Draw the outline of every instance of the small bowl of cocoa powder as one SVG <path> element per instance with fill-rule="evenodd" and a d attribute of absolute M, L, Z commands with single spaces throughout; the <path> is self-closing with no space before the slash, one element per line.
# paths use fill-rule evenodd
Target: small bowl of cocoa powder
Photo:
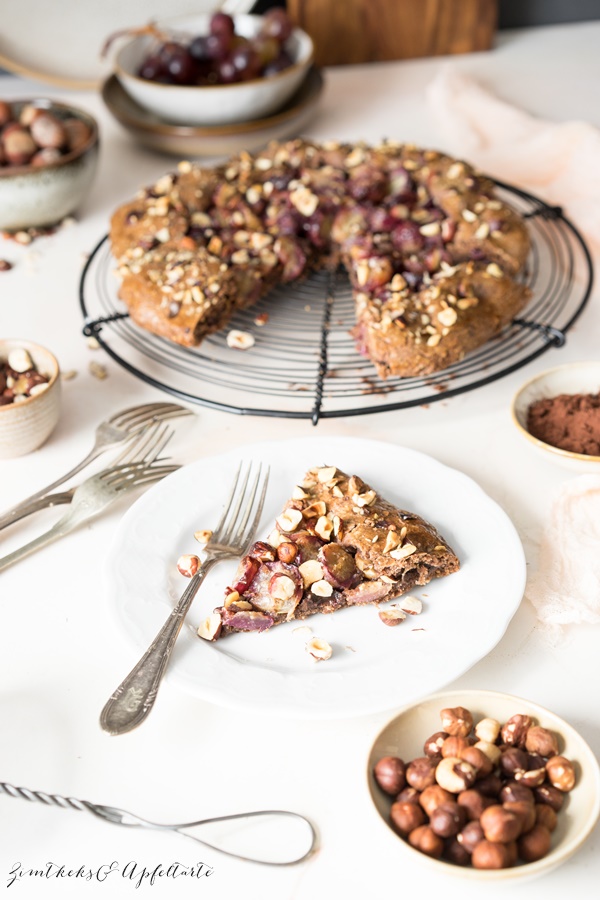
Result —
<path fill-rule="evenodd" d="M 585 472 L 600 471 L 600 362 L 581 362 L 563 365 L 539 374 L 525 384 L 514 397 L 512 407 L 512 419 L 522 435 L 537 449 L 547 457 L 570 468 Z"/>

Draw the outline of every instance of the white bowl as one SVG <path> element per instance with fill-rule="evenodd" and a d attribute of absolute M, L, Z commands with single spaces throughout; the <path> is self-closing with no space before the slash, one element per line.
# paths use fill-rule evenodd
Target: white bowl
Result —
<path fill-rule="evenodd" d="M 568 468 L 582 472 L 593 473 L 600 471 L 600 456 L 577 453 L 560 449 L 544 442 L 533 436 L 527 429 L 527 419 L 529 407 L 538 400 L 555 397 L 561 394 L 596 394 L 600 392 L 600 361 L 567 364 L 542 372 L 523 385 L 514 397 L 511 410 L 513 420 L 518 430 L 536 450 L 546 457 Z"/>
<path fill-rule="evenodd" d="M 302 29 L 295 28 L 285 46 L 294 61 L 292 66 L 274 75 L 239 83 L 204 86 L 163 84 L 140 78 L 135 74 L 156 39 L 146 36 L 136 36 L 119 49 L 115 59 L 115 72 L 125 89 L 138 104 L 168 123 L 191 125 L 216 125 L 236 123 L 261 118 L 279 109 L 296 91 L 305 77 L 313 59 L 313 41 Z M 158 28 L 167 32 L 191 37 L 208 34 L 211 15 L 181 16 L 163 20 L 157 23 Z M 255 15 L 234 15 L 236 33 L 245 37 L 253 37 L 260 29 L 264 17 Z"/>
<path fill-rule="evenodd" d="M 84 146 L 66 154 L 54 162 L 41 166 L 0 166 L 0 229 L 14 230 L 54 225 L 76 210 L 87 194 L 96 172 L 98 153 L 98 127 L 92 116 L 77 108 L 45 99 L 12 100 L 10 106 L 18 113 L 25 104 L 46 109 L 58 118 L 63 119 L 73 117 L 84 121 L 90 129 L 90 137 Z"/>
<path fill-rule="evenodd" d="M 61 386 L 59 365 L 53 354 L 43 347 L 29 341 L 13 339 L 0 340 L 0 361 L 5 362 L 11 350 L 21 348 L 28 352 L 37 370 L 50 379 L 47 389 L 19 403 L 0 406 L 0 458 L 11 458 L 21 456 L 31 452 L 41 446 L 48 438 L 54 429 L 59 419 L 61 402 Z"/>
<path fill-rule="evenodd" d="M 502 883 L 508 885 L 529 880 L 547 873 L 571 857 L 581 846 L 593 830 L 600 813 L 600 767 L 591 749 L 575 729 L 552 712 L 527 700 L 498 692 L 477 690 L 462 690 L 435 694 L 403 709 L 386 725 L 376 738 L 369 754 L 367 770 L 368 787 L 377 819 L 384 827 L 388 838 L 397 851 L 400 867 L 404 858 L 438 873 L 473 881 Z M 381 790 L 374 780 L 373 769 L 380 758 L 387 756 L 398 756 L 406 762 L 423 755 L 423 744 L 428 737 L 441 729 L 439 712 L 443 709 L 464 706 L 472 712 L 475 722 L 484 717 L 491 717 L 503 723 L 514 714 L 528 714 L 540 725 L 554 731 L 558 736 L 559 752 L 575 763 L 577 778 L 576 784 L 558 815 L 558 824 L 552 835 L 551 851 L 543 858 L 531 863 L 519 862 L 515 867 L 496 870 L 483 870 L 456 865 L 426 856 L 412 847 L 392 829 L 389 815 L 392 799 Z"/>

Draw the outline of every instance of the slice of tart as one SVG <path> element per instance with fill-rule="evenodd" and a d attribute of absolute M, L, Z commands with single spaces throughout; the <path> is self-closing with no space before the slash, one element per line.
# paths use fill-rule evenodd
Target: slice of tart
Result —
<path fill-rule="evenodd" d="M 212 640 L 235 631 L 263 631 L 286 621 L 305 618 L 315 613 L 331 613 L 342 608 L 388 601 L 430 581 L 457 571 L 460 565 L 457 556 L 435 527 L 416 514 L 396 508 L 356 475 L 348 476 L 334 466 L 311 468 L 302 484 L 295 488 L 267 541 L 257 541 L 240 563 L 231 587 L 227 589 L 224 604 L 216 609 L 199 631 L 200 636 Z"/>

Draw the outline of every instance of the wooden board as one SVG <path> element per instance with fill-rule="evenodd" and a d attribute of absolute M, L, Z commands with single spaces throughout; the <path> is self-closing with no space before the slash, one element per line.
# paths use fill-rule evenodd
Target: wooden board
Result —
<path fill-rule="evenodd" d="M 309 33 L 315 42 L 317 65 L 347 64 L 472 52 L 486 50 L 492 46 L 497 20 L 497 0 L 287 0 L 287 7 L 293 21 Z"/>

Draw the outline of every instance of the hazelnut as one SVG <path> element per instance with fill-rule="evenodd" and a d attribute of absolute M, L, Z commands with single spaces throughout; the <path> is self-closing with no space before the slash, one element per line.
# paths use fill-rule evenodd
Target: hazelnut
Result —
<path fill-rule="evenodd" d="M 35 142 L 29 133 L 18 126 L 10 131 L 4 131 L 2 138 L 5 156 L 8 162 L 13 165 L 24 165 L 28 163 L 36 152 L 38 148 Z"/>
<path fill-rule="evenodd" d="M 514 782 L 507 782 L 502 788 L 499 795 L 499 798 L 502 803 L 508 802 L 525 801 L 534 804 L 535 801 L 533 791 L 526 786 L 513 781 Z"/>
<path fill-rule="evenodd" d="M 536 824 L 539 824 L 544 826 L 551 832 L 555 830 L 558 819 L 556 811 L 550 806 L 546 804 L 536 804 L 534 807 Z"/>
<path fill-rule="evenodd" d="M 516 841 L 510 841 L 505 844 L 506 849 L 507 861 L 507 867 L 511 867 L 517 864 L 518 860 L 518 847 Z"/>
<path fill-rule="evenodd" d="M 507 868 L 510 860 L 510 856 L 509 852 L 504 844 L 491 842 L 484 840 L 477 844 L 473 851 L 471 859 L 473 867 L 480 869 L 498 869 Z"/>
<path fill-rule="evenodd" d="M 540 824 L 536 824 L 529 832 L 521 836 L 518 841 L 518 849 L 519 855 L 524 862 L 534 862 L 544 857 L 549 852 L 551 844 L 551 833 L 548 828 Z"/>
<path fill-rule="evenodd" d="M 475 768 L 476 772 L 477 778 L 485 777 L 493 772 L 493 765 L 490 759 L 479 749 L 473 746 L 468 746 L 459 753 L 459 758 L 467 762 Z"/>
<path fill-rule="evenodd" d="M 459 757 L 462 750 L 471 745 L 469 740 L 465 737 L 454 736 L 450 736 L 442 743 L 441 753 L 443 757 Z"/>
<path fill-rule="evenodd" d="M 514 813 L 520 819 L 521 829 L 521 834 L 527 833 L 536 823 L 536 818 L 535 807 L 527 801 L 515 801 L 502 804 L 504 808 Z"/>
<path fill-rule="evenodd" d="M 415 759 L 408 764 L 406 771 L 406 781 L 413 787 L 421 791 L 434 784 L 436 780 L 436 762 L 428 757 L 423 757 Z"/>
<path fill-rule="evenodd" d="M 501 728 L 500 724 L 497 720 L 490 718 L 484 718 L 477 723 L 474 730 L 477 737 L 480 741 L 485 741 L 494 744 L 498 737 Z"/>
<path fill-rule="evenodd" d="M 494 803 L 494 799 L 483 795 L 477 790 L 471 789 L 460 792 L 457 798 L 457 802 L 466 809 L 469 820 L 479 820 L 484 810 Z"/>
<path fill-rule="evenodd" d="M 480 740 L 472 746 L 484 752 L 494 766 L 499 762 L 502 750 L 495 744 L 484 740 Z"/>
<path fill-rule="evenodd" d="M 453 837 L 447 841 L 444 852 L 444 858 L 450 862 L 457 865 L 466 866 L 470 865 L 471 859 L 470 853 L 458 841 L 456 837 Z"/>
<path fill-rule="evenodd" d="M 440 786 L 449 791 L 457 794 L 471 787 L 475 781 L 476 775 L 476 769 L 469 763 L 464 761 L 457 757 L 445 757 L 439 762 L 435 771 L 435 779 Z"/>
<path fill-rule="evenodd" d="M 426 821 L 426 817 L 424 812 L 418 804 L 407 802 L 408 803 L 395 802 L 392 806 L 390 812 L 391 821 L 395 829 L 401 836 L 406 837 L 411 832 L 420 826 L 424 825 Z"/>
<path fill-rule="evenodd" d="M 200 559 L 194 555 L 181 555 L 177 562 L 177 570 L 184 576 L 190 578 L 196 574 L 201 564 Z"/>
<path fill-rule="evenodd" d="M 528 764 L 528 756 L 524 751 L 512 746 L 502 754 L 499 761 L 502 772 L 509 776 L 513 776 L 517 773 L 526 771 Z"/>
<path fill-rule="evenodd" d="M 421 793 L 412 787 L 408 786 L 403 789 L 396 797 L 396 802 L 403 803 L 414 803 L 419 804 Z"/>
<path fill-rule="evenodd" d="M 44 148 L 62 148 L 67 142 L 67 134 L 61 121 L 49 113 L 44 112 L 34 118 L 30 125 L 30 131 L 32 137 L 39 147 Z"/>
<path fill-rule="evenodd" d="M 197 633 L 199 637 L 209 641 L 215 641 L 220 637 L 222 626 L 222 621 L 220 616 L 218 613 L 214 613 L 205 618 L 201 623 L 197 630 Z"/>
<path fill-rule="evenodd" d="M 524 715 L 518 714 L 513 716 L 502 726 L 500 734 L 502 741 L 506 744 L 521 747 L 525 746 L 527 733 L 532 723 L 531 717 Z"/>
<path fill-rule="evenodd" d="M 558 745 L 556 737 L 553 732 L 539 726 L 533 726 L 528 730 L 525 746 L 528 752 L 540 754 L 541 756 L 548 757 L 553 756 L 558 754 Z"/>
<path fill-rule="evenodd" d="M 536 788 L 533 790 L 535 802 L 549 805 L 556 812 L 560 811 L 564 802 L 564 793 L 552 785 L 546 784 Z"/>
<path fill-rule="evenodd" d="M 79 119 L 72 117 L 63 120 L 62 124 L 67 134 L 68 143 L 70 150 L 77 150 L 83 147 L 91 137 L 91 131 L 86 123 Z"/>
<path fill-rule="evenodd" d="M 51 164 L 62 158 L 61 152 L 55 148 L 43 148 L 35 153 L 30 162 L 32 166 L 40 167 Z"/>
<path fill-rule="evenodd" d="M 292 542 L 283 541 L 277 548 L 277 556 L 280 561 L 286 564 L 291 564 L 295 560 L 297 553 L 297 546 Z"/>
<path fill-rule="evenodd" d="M 473 718 L 471 712 L 467 709 L 459 706 L 454 708 L 445 708 L 440 713 L 443 730 L 452 736 L 456 736 L 465 737 L 470 734 L 473 727 Z"/>
<path fill-rule="evenodd" d="M 524 772 L 518 771 L 514 773 L 515 781 L 530 788 L 536 787 L 544 783 L 546 776 L 546 769 L 543 767 L 536 769 L 530 769 Z"/>
<path fill-rule="evenodd" d="M 516 839 L 519 835 L 521 831 L 521 820 L 519 816 L 512 811 L 500 805 L 492 805 L 483 811 L 480 819 L 480 823 L 487 841 L 505 843 Z"/>
<path fill-rule="evenodd" d="M 430 816 L 430 826 L 434 832 L 443 838 L 448 838 L 457 835 L 467 822 L 467 815 L 466 810 L 457 803 L 453 801 L 439 804 Z"/>
<path fill-rule="evenodd" d="M 11 121 L 12 117 L 12 110 L 10 105 L 6 101 L 0 100 L 0 127 Z"/>
<path fill-rule="evenodd" d="M 457 836 L 457 840 L 470 855 L 476 846 L 485 839 L 484 836 L 483 830 L 478 820 L 473 820 L 467 823 L 467 824 Z"/>
<path fill-rule="evenodd" d="M 44 113 L 44 109 L 32 104 L 27 104 L 22 107 L 19 117 L 19 124 L 27 128 L 31 125 L 35 118 Z"/>
<path fill-rule="evenodd" d="M 555 788 L 564 792 L 568 792 L 572 790 L 575 784 L 575 771 L 572 763 L 563 756 L 556 756 L 549 758 L 546 764 L 546 772 L 551 785 Z"/>
<path fill-rule="evenodd" d="M 446 732 L 437 732 L 433 734 L 425 741 L 423 750 L 426 756 L 431 757 L 436 757 L 440 755 L 442 746 L 448 735 Z"/>
<path fill-rule="evenodd" d="M 423 790 L 419 797 L 419 803 L 430 818 L 434 810 L 440 805 L 454 800 L 454 796 L 449 792 L 445 790 L 435 783 Z"/>
<path fill-rule="evenodd" d="M 498 775 L 491 774 L 483 778 L 481 778 L 476 781 L 476 788 L 479 793 L 487 797 L 497 798 L 499 795 L 503 785 L 502 781 Z"/>
<path fill-rule="evenodd" d="M 439 859 L 442 855 L 444 848 L 444 842 L 442 838 L 435 834 L 431 828 L 427 825 L 423 825 L 418 827 L 409 834 L 408 839 L 411 846 L 423 853 L 431 857 Z"/>
<path fill-rule="evenodd" d="M 402 791 L 406 784 L 405 774 L 406 768 L 404 762 L 400 758 L 388 756 L 380 759 L 374 768 L 374 776 L 377 783 L 383 791 L 393 796 L 398 794 Z"/>

